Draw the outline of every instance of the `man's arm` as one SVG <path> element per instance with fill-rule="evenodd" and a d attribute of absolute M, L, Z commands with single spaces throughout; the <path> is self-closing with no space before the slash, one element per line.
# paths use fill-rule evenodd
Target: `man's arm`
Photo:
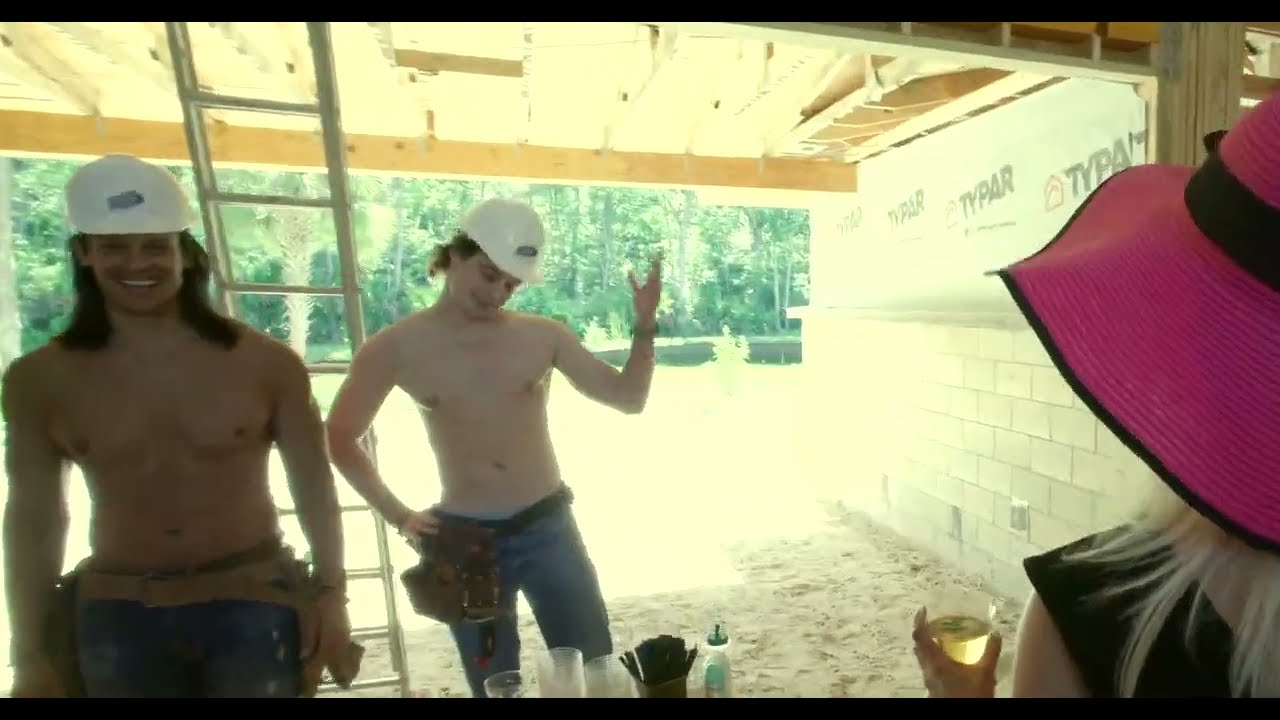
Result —
<path fill-rule="evenodd" d="M 391 492 L 379 474 L 373 461 L 360 441 L 368 431 L 376 415 L 396 381 L 394 338 L 384 331 L 371 338 L 358 350 L 337 394 L 326 423 L 329 446 L 333 461 L 345 478 L 370 505 L 388 522 L 398 528 L 413 512 Z"/>
<path fill-rule="evenodd" d="M 643 411 L 647 403 L 654 370 L 654 340 L 657 329 L 653 326 L 635 328 L 630 354 L 621 371 L 594 356 L 564 324 L 548 320 L 554 327 L 555 347 L 555 365 L 575 388 L 585 396 L 627 414 L 637 414 Z"/>
<path fill-rule="evenodd" d="M 3 412 L 5 439 L 5 471 L 8 477 L 8 495 L 3 518 L 3 541 L 6 560 L 4 574 L 11 632 L 11 660 L 15 666 L 42 656 L 44 616 L 64 564 L 68 521 L 64 490 L 66 461 L 49 432 L 50 409 L 40 389 L 44 384 L 31 355 L 13 362 L 0 383 L 0 406 Z"/>
<path fill-rule="evenodd" d="M 340 506 L 326 448 L 323 420 L 312 390 L 309 372 L 302 361 L 290 349 L 280 346 L 274 367 L 275 400 L 272 425 L 275 439 L 286 473 L 288 486 L 296 508 L 301 527 L 309 545 L 316 573 L 323 584 L 338 588 L 345 588 L 343 527 Z"/>

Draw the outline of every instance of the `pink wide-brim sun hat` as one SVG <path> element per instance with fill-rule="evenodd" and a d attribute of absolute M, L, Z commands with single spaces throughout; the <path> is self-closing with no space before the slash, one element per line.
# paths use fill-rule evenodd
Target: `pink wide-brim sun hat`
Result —
<path fill-rule="evenodd" d="M 997 272 L 1068 383 L 1102 422 L 1193 508 L 1232 535 L 1257 548 L 1280 553 L 1280 93 L 1255 107 L 1231 129 L 1201 168 L 1145 164 L 1116 173 L 1092 193 L 1056 237 L 1038 253 Z"/>

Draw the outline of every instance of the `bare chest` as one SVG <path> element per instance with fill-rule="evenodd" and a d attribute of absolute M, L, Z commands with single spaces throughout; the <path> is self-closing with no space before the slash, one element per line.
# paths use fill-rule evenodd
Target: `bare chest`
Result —
<path fill-rule="evenodd" d="M 430 360 L 411 365 L 403 375 L 402 386 L 424 410 L 445 414 L 470 416 L 509 412 L 523 406 L 545 404 L 552 362 L 551 354 L 514 343 L 460 343 L 452 346 L 437 349 Z"/>
<path fill-rule="evenodd" d="M 116 466 L 136 463 L 139 469 L 165 462 L 164 458 L 189 462 L 213 459 L 270 442 L 270 403 L 266 392 L 250 373 L 224 361 L 128 368 L 106 368 L 77 375 L 66 390 L 55 421 L 54 432 L 71 458 L 91 466 Z"/>

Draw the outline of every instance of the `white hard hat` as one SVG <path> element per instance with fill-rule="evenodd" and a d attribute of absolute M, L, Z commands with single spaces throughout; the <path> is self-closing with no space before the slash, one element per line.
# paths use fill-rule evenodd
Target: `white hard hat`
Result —
<path fill-rule="evenodd" d="M 77 232 L 93 235 L 142 234 L 180 232 L 189 229 L 195 219 L 184 191 L 174 175 L 163 167 L 151 164 L 129 155 L 115 154 L 102 157 L 80 167 L 68 182 L 65 191 L 68 223 Z"/>
<path fill-rule="evenodd" d="M 545 239 L 543 224 L 535 211 L 527 204 L 512 199 L 494 198 L 481 203 L 468 212 L 461 224 L 461 230 L 479 245 L 492 262 L 504 271 L 526 283 L 536 284 L 542 282 L 540 267 Z"/>

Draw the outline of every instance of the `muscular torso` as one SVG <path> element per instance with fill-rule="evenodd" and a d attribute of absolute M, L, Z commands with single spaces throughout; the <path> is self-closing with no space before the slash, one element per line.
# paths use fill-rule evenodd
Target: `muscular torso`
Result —
<path fill-rule="evenodd" d="M 50 432 L 65 455 L 82 469 L 92 501 L 91 542 L 95 566 L 123 571 L 163 571 L 195 566 L 251 547 L 275 535 L 278 523 L 267 474 L 271 437 L 271 400 L 256 339 L 247 331 L 238 346 L 230 352 L 191 337 L 163 351 L 145 354 L 108 349 L 91 353 L 57 351 L 49 361 L 57 381 Z"/>
<path fill-rule="evenodd" d="M 446 331 L 429 312 L 409 318 L 397 331 L 397 384 L 417 403 L 423 415 L 442 484 L 441 508 L 451 512 L 476 515 L 502 515 L 522 509 L 554 491 L 562 481 L 552 446 L 547 423 L 547 401 L 555 348 L 540 318 L 510 314 L 501 322 L 463 331 Z"/>

